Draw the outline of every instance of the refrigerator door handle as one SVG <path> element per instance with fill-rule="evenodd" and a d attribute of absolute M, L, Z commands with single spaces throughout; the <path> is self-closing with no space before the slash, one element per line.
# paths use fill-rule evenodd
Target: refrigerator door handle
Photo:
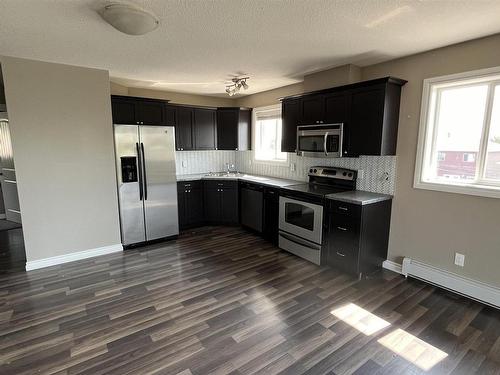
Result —
<path fill-rule="evenodd" d="M 141 156 L 139 147 L 139 143 L 136 143 L 136 145 L 138 164 L 137 168 L 138 168 L 139 188 L 139 193 L 140 199 L 142 202 L 143 196 L 143 192 L 142 165 Z"/>
<path fill-rule="evenodd" d="M 141 143 L 142 161 L 143 174 L 144 180 L 144 199 L 146 200 L 148 199 L 147 182 L 146 170 L 145 159 L 144 146 L 142 142 Z"/>

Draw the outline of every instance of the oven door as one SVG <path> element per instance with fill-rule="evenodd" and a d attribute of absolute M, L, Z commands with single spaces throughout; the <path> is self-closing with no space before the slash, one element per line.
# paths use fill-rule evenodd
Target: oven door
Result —
<path fill-rule="evenodd" d="M 299 126 L 297 129 L 297 154 L 300 156 L 325 157 L 342 157 L 342 124 L 337 125 L 328 125 L 332 128 L 325 128 L 322 126 Z M 321 129 L 315 129 L 319 127 Z"/>
<path fill-rule="evenodd" d="M 323 207 L 320 205 L 282 196 L 281 195 L 279 203 L 279 229 L 314 243 L 321 245 L 322 241 L 322 233 Z"/>

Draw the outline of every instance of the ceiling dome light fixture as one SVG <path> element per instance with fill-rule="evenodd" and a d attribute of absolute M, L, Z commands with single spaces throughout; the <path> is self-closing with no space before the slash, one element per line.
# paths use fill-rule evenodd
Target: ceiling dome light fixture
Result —
<path fill-rule="evenodd" d="M 159 19 L 154 14 L 143 9 L 135 5 L 122 3 L 110 3 L 100 10 L 99 13 L 103 19 L 116 29 L 128 35 L 143 35 L 156 29 L 159 24 Z"/>
<path fill-rule="evenodd" d="M 232 79 L 233 84 L 229 85 L 226 86 L 226 92 L 229 96 L 233 96 L 241 90 L 242 86 L 244 90 L 248 90 L 249 86 L 246 82 L 249 78 L 249 77 L 236 77 Z"/>

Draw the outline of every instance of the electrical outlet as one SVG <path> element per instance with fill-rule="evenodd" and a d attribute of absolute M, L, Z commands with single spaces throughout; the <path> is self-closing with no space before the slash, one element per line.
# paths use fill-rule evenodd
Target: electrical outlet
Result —
<path fill-rule="evenodd" d="M 358 170 L 357 173 L 357 179 L 363 179 L 364 177 L 364 170 Z"/>
<path fill-rule="evenodd" d="M 291 164 L 290 162 L 290 171 L 293 172 L 296 170 L 296 164 L 292 162 Z"/>
<path fill-rule="evenodd" d="M 185 168 L 187 167 L 187 162 L 186 161 L 182 161 L 182 167 Z"/>
<path fill-rule="evenodd" d="M 464 267 L 465 261 L 465 254 L 455 253 L 455 265 L 462 267 Z"/>

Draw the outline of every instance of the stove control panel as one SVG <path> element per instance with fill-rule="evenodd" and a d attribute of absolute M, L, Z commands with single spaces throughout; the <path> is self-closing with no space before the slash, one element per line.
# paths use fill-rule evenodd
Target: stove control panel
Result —
<path fill-rule="evenodd" d="M 357 177 L 357 171 L 348 169 L 333 167 L 313 166 L 309 168 L 308 176 L 325 177 L 339 179 L 353 181 L 355 181 Z"/>

